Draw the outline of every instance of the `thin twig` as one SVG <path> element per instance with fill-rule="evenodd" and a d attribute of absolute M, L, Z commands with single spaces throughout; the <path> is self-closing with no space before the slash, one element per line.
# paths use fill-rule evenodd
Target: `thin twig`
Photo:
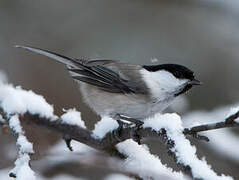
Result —
<path fill-rule="evenodd" d="M 231 120 L 231 123 L 226 122 L 226 121 L 214 123 L 206 124 L 193 127 L 189 128 L 185 128 L 183 132 L 185 135 L 190 134 L 188 135 L 204 131 L 206 131 L 218 129 L 233 127 L 239 127 L 239 123 L 233 120 L 232 122 Z"/>

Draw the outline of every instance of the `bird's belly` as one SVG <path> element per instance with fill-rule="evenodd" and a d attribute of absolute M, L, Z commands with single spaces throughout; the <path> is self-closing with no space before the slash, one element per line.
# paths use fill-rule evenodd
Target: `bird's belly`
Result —
<path fill-rule="evenodd" d="M 101 89 L 92 88 L 92 86 L 84 83 L 81 83 L 80 88 L 83 95 L 85 101 L 98 115 L 102 116 L 107 115 L 114 116 L 115 114 L 119 114 L 138 119 L 142 120 L 155 114 L 156 113 L 161 112 L 168 106 L 168 102 L 157 102 L 153 103 L 149 98 L 145 97 L 142 96 L 144 95 L 130 95 L 132 94 L 127 95 L 115 93 L 110 93 L 100 90 Z"/>
<path fill-rule="evenodd" d="M 125 106 L 123 107 L 125 108 L 117 110 L 121 113 L 118 114 L 120 114 L 134 118 L 138 119 L 143 121 L 145 119 L 151 117 L 157 113 L 160 113 L 167 108 L 170 104 L 171 100 L 167 100 L 169 101 L 163 101 L 154 103 L 150 102 L 144 104 L 130 105 Z"/>

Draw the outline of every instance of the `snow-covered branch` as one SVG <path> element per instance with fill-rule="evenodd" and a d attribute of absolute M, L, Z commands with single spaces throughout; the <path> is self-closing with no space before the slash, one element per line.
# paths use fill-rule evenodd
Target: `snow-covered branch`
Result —
<path fill-rule="evenodd" d="M 21 168 L 28 169 L 29 174 L 34 178 L 34 174 L 29 167 L 29 154 L 33 153 L 32 144 L 28 142 L 20 125 L 20 121 L 24 121 L 28 123 L 34 123 L 52 130 L 61 134 L 65 138 L 74 140 L 87 145 L 97 150 L 106 152 L 112 155 L 120 157 L 129 161 L 128 166 L 132 168 L 132 171 L 137 172 L 141 178 L 146 178 L 157 179 L 158 172 L 172 176 L 178 177 L 175 179 L 183 179 L 179 172 L 175 172 L 163 165 L 159 159 L 151 154 L 140 145 L 128 139 L 143 138 L 156 138 L 164 142 L 170 154 L 178 165 L 186 172 L 196 179 L 232 179 L 226 175 L 218 176 L 204 160 L 200 160 L 196 155 L 196 150 L 185 137 L 185 135 L 191 135 L 200 139 L 201 136 L 196 133 L 203 131 L 228 127 L 238 127 L 238 122 L 235 120 L 239 117 L 239 112 L 234 113 L 223 121 L 212 124 L 206 124 L 185 129 L 183 128 L 181 118 L 176 114 L 156 114 L 153 118 L 146 119 L 142 127 L 129 126 L 122 128 L 118 128 L 117 122 L 105 116 L 96 126 L 95 130 L 91 131 L 86 128 L 84 123 L 81 118 L 80 113 L 73 109 L 67 111 L 60 117 L 54 116 L 54 110 L 52 106 L 48 104 L 42 96 L 37 95 L 31 91 L 24 90 L 19 87 L 14 87 L 11 85 L 0 85 L 0 100 L 1 124 L 5 124 L 4 119 L 8 122 L 9 126 L 18 137 L 17 142 L 19 149 L 19 157 L 16 162 L 16 167 L 13 171 L 12 175 L 16 175 L 17 178 L 21 177 Z M 148 167 L 152 168 L 154 162 L 158 167 L 151 171 L 144 171 Z M 137 171 L 133 168 L 135 164 L 145 164 L 137 167 Z"/>
<path fill-rule="evenodd" d="M 150 128 L 149 127 L 145 128 L 128 127 L 123 129 L 116 129 L 108 133 L 101 139 L 95 138 L 92 132 L 85 128 L 80 126 L 64 123 L 61 118 L 53 120 L 43 117 L 38 116 L 40 115 L 33 115 L 28 112 L 20 117 L 22 121 L 25 121 L 29 123 L 34 123 L 40 126 L 45 126 L 43 127 L 49 128 L 63 135 L 67 135 L 71 139 L 78 141 L 98 150 L 103 150 L 112 149 L 115 145 L 128 139 L 131 139 L 134 135 L 138 135 L 142 138 L 161 138 L 165 139 L 166 131 L 163 129 L 157 132 Z M 229 127 L 239 127 L 239 123 L 235 121 L 229 124 L 224 121 L 215 123 L 196 126 L 189 128 L 185 128 L 182 132 L 186 135 L 191 135 L 203 131 Z"/>
<path fill-rule="evenodd" d="M 18 156 L 17 160 L 15 162 L 15 168 L 11 170 L 10 175 L 11 177 L 15 177 L 20 180 L 24 179 L 29 180 L 35 180 L 35 174 L 30 167 L 30 155 L 34 152 L 32 143 L 29 142 L 24 134 L 24 132 L 21 127 L 18 115 L 13 115 L 8 119 L 9 126 L 13 132 L 17 137 L 17 140 Z"/>
<path fill-rule="evenodd" d="M 132 136 L 137 135 L 143 138 L 157 138 L 165 143 L 169 151 L 169 153 L 176 161 L 181 168 L 183 170 L 190 174 L 192 174 L 190 164 L 186 165 L 178 160 L 177 153 L 172 150 L 175 148 L 175 141 L 170 138 L 167 133 L 169 131 L 162 127 L 156 130 L 146 124 L 145 123 L 144 128 L 138 129 L 134 127 L 129 127 L 122 129 L 116 129 L 112 131 L 107 133 L 102 139 L 96 138 L 92 132 L 85 128 L 80 126 L 63 123 L 60 118 L 53 121 L 50 119 L 43 117 L 38 116 L 40 115 L 33 115 L 29 113 L 25 113 L 20 119 L 29 123 L 34 123 L 40 126 L 45 126 L 43 127 L 49 128 L 59 133 L 63 136 L 67 135 L 71 139 L 78 141 L 100 151 L 104 151 L 116 156 L 127 158 L 127 154 L 125 154 L 118 150 L 116 145 L 128 139 L 132 139 Z M 192 134 L 196 131 L 187 131 L 183 130 L 184 134 Z M 161 118 L 158 122 L 162 122 Z M 235 123 L 237 122 L 232 122 Z"/>

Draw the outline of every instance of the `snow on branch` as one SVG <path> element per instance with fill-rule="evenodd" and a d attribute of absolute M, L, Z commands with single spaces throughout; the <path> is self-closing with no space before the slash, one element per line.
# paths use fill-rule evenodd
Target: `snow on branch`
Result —
<path fill-rule="evenodd" d="M 16 88 L 11 85 L 4 84 L 3 82 L 0 82 L 0 104 L 2 113 L 0 118 L 1 120 L 1 124 L 8 124 L 10 128 L 16 136 L 17 140 L 16 144 L 18 149 L 18 157 L 15 163 L 15 167 L 10 173 L 10 177 L 16 177 L 17 180 L 34 180 L 35 176 L 29 165 L 30 157 L 31 154 L 34 153 L 32 143 L 29 142 L 25 136 L 20 123 L 19 115 L 28 112 L 32 114 L 37 114 L 41 116 L 41 117 L 45 117 L 51 119 L 56 119 L 56 116 L 53 115 L 53 107 L 47 103 L 43 97 L 35 94 L 31 91 L 26 91 L 21 89 L 21 87 L 16 87 Z M 5 119 L 5 122 L 2 120 Z"/>
<path fill-rule="evenodd" d="M 185 178 L 182 173 L 173 171 L 171 168 L 169 168 L 162 164 L 161 160 L 156 156 L 151 154 L 149 151 L 148 147 L 145 145 L 139 145 L 134 141 L 130 139 L 120 143 L 116 146 L 119 151 L 119 152 L 123 153 L 127 157 L 125 161 L 126 166 L 129 171 L 129 169 L 133 172 L 138 173 L 138 175 L 144 179 L 157 179 L 160 177 L 163 179 L 174 179 L 181 180 L 185 179 Z"/>
<path fill-rule="evenodd" d="M 20 86 L 16 87 L 10 84 L 4 84 L 0 83 L 0 105 L 3 111 L 6 115 L 17 114 L 23 114 L 27 112 L 28 112 L 34 115 L 34 114 L 38 114 L 40 117 L 44 117 L 53 120 L 57 118 L 53 113 L 54 110 L 51 104 L 50 106 L 42 96 L 36 94 L 30 90 L 29 91 L 25 90 L 23 90 Z"/>
<path fill-rule="evenodd" d="M 66 123 L 64 124 L 74 125 L 84 128 L 86 128 L 84 121 L 81 120 L 81 113 L 75 110 L 76 109 L 72 109 L 66 110 L 64 109 L 62 110 L 66 112 L 61 116 L 61 119 L 63 124 Z"/>
<path fill-rule="evenodd" d="M 182 170 L 190 173 L 194 178 L 203 179 L 231 179 L 231 177 L 222 175 L 218 176 L 210 167 L 205 160 L 200 160 L 196 155 L 196 150 L 185 137 L 185 135 L 191 135 L 200 139 L 197 133 L 203 131 L 228 127 L 238 127 L 239 123 L 235 120 L 239 115 L 237 111 L 223 121 L 215 123 L 196 126 L 184 129 L 182 126 L 181 118 L 176 114 L 168 114 L 162 115 L 158 114 L 151 118 L 147 119 L 141 128 L 131 126 L 123 128 L 119 128 L 115 121 L 106 117 L 101 122 L 97 123 L 95 130 L 91 131 L 86 128 L 84 123 L 81 118 L 80 113 L 75 110 L 69 110 L 59 118 L 55 115 L 52 105 L 49 105 L 43 97 L 31 91 L 26 91 L 19 87 L 14 87 L 11 85 L 0 83 L 0 105 L 1 119 L 7 120 L 10 127 L 17 136 L 17 145 L 19 148 L 19 156 L 16 162 L 16 168 L 11 172 L 20 180 L 22 169 L 27 170 L 29 176 L 33 179 L 34 175 L 29 166 L 30 154 L 33 153 L 32 144 L 28 142 L 20 125 L 19 117 L 23 121 L 36 124 L 53 130 L 69 138 L 87 145 L 95 149 L 109 153 L 116 156 L 125 158 L 125 163 L 127 167 L 138 173 L 141 178 L 151 178 L 156 179 L 159 173 L 174 177 L 177 179 L 183 179 L 182 173 L 174 172 L 161 163 L 158 157 L 151 155 L 148 150 L 129 139 L 134 139 L 135 136 L 142 138 L 157 138 L 164 142 L 171 155 Z M 137 164 L 137 169 L 133 168 Z M 148 167 L 151 168 L 144 172 Z"/>
<path fill-rule="evenodd" d="M 218 176 L 211 168 L 207 163 L 205 160 L 200 160 L 196 155 L 196 147 L 194 147 L 190 144 L 189 140 L 186 139 L 183 133 L 183 128 L 181 118 L 177 114 L 173 113 L 174 114 L 166 114 L 162 115 L 160 114 L 156 114 L 155 117 L 147 119 L 145 122 L 143 126 L 147 128 L 148 127 L 150 127 L 157 132 L 163 129 L 165 129 L 167 135 L 169 139 L 173 141 L 174 145 L 171 149 L 171 151 L 175 153 L 177 161 L 185 166 L 186 166 L 190 167 L 192 174 L 194 178 L 203 179 L 209 179 L 213 180 L 228 179 L 228 180 L 232 179 L 231 177 L 227 177 L 224 175 Z"/>
<path fill-rule="evenodd" d="M 43 97 L 35 94 L 31 91 L 22 90 L 21 87 L 16 87 L 16 88 L 11 85 L 5 84 L 2 82 L 0 82 L 0 104 L 2 113 L 0 119 L 2 125 L 8 124 L 10 128 L 17 138 L 16 144 L 18 149 L 18 156 L 15 162 L 15 168 L 11 170 L 10 175 L 11 177 L 15 177 L 18 180 L 35 180 L 35 174 L 31 169 L 29 165 L 30 155 L 34 153 L 33 146 L 27 139 L 22 128 L 20 123 L 19 116 L 24 113 L 29 112 L 32 114 L 37 114 L 42 117 L 48 118 L 49 120 L 53 120 L 57 118 L 57 117 L 53 115 L 53 107 L 47 103 Z"/>
<path fill-rule="evenodd" d="M 15 168 L 11 170 L 10 175 L 12 177 L 14 177 L 18 180 L 36 180 L 34 172 L 32 171 L 29 165 L 30 157 L 30 155 L 34 153 L 32 143 L 29 142 L 25 136 L 21 126 L 20 123 L 18 115 L 14 115 L 9 118 L 9 126 L 16 135 L 17 137 L 17 143 L 16 143 L 18 150 L 18 157 L 16 161 L 15 162 Z"/>

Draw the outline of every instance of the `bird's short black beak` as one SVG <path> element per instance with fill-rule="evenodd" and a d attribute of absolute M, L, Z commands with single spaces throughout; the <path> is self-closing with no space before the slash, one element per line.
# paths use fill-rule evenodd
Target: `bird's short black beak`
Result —
<path fill-rule="evenodd" d="M 193 85 L 203 85 L 201 84 L 203 83 L 198 80 L 194 79 L 188 82 L 190 83 L 188 84 Z"/>

